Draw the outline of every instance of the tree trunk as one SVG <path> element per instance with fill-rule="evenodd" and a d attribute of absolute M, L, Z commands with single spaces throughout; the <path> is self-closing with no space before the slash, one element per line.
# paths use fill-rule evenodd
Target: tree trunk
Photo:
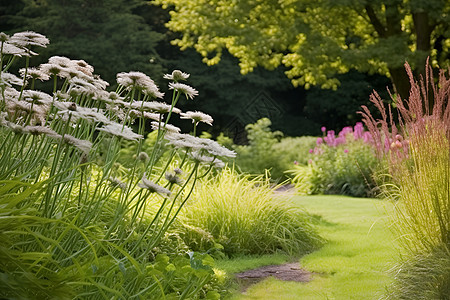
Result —
<path fill-rule="evenodd" d="M 410 87 L 409 78 L 404 67 L 399 67 L 397 68 L 389 68 L 389 71 L 394 88 L 394 91 L 403 99 L 408 99 L 409 95 Z"/>
<path fill-rule="evenodd" d="M 419 78 L 419 75 L 422 75 L 425 81 L 426 63 L 427 59 L 430 55 L 431 51 L 431 34 L 434 28 L 430 23 L 429 17 L 427 12 L 418 12 L 413 14 L 413 18 L 416 35 L 416 51 L 418 55 L 419 53 L 416 63 L 416 67 L 414 71 L 416 77 Z M 434 104 L 434 96 L 430 90 L 428 97 L 428 107 L 423 107 L 427 111 L 432 112 Z"/>
<path fill-rule="evenodd" d="M 433 28 L 429 23 L 429 18 L 427 12 L 420 12 L 418 13 L 414 13 L 413 16 L 414 26 L 416 34 L 416 51 L 419 52 L 419 57 L 417 62 L 416 74 L 425 74 L 425 67 L 427 58 L 430 54 L 431 48 L 431 33 Z"/>

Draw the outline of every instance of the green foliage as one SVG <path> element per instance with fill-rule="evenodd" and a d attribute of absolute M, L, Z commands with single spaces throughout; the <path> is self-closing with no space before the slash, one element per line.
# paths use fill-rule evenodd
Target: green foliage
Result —
<path fill-rule="evenodd" d="M 194 192 L 193 198 L 196 200 L 184 212 L 181 218 L 183 240 L 194 250 L 203 251 L 214 247 L 215 243 L 222 244 L 224 253 L 230 256 L 242 254 L 258 254 L 273 253 L 279 251 L 297 255 L 310 252 L 315 249 L 321 244 L 321 240 L 310 225 L 308 216 L 301 210 L 290 205 L 288 201 L 279 195 L 274 195 L 274 189 L 268 180 L 261 177 L 251 178 L 247 175 L 237 175 L 235 171 L 230 169 L 224 169 L 220 177 L 204 180 Z"/>
<path fill-rule="evenodd" d="M 307 166 L 301 165 L 297 166 L 290 172 L 294 177 L 292 180 L 296 187 L 298 192 L 305 194 L 340 194 L 361 197 L 368 197 L 373 196 L 374 188 L 373 174 L 376 170 L 378 161 L 376 157 L 372 146 L 361 140 L 354 140 L 348 139 L 347 144 L 334 147 L 323 144 L 316 148 L 310 156 L 309 162 Z"/>
<path fill-rule="evenodd" d="M 221 133 L 216 140 L 222 145 L 234 149 L 237 153 L 237 157 L 233 160 L 237 166 L 239 170 L 246 173 L 264 175 L 268 170 L 272 179 L 276 181 L 283 181 L 287 179 L 286 171 L 290 170 L 295 163 L 306 164 L 308 159 L 306 154 L 315 144 L 316 138 L 312 137 L 283 137 L 283 133 L 277 131 L 273 132 L 270 127 L 271 121 L 267 118 L 263 118 L 252 124 L 246 125 L 248 145 L 235 145 L 232 140 Z"/>
<path fill-rule="evenodd" d="M 449 17 L 448 12 L 450 8 L 448 1 L 441 0 L 425 1 L 378 1 L 369 3 L 363 0 L 353 1 L 262 1 L 251 2 L 233 1 L 210 1 L 206 4 L 195 1 L 169 0 L 155 0 L 156 3 L 171 9 L 171 19 L 166 25 L 173 31 L 183 33 L 181 37 L 174 39 L 172 43 L 182 48 L 194 47 L 203 57 L 204 62 L 210 65 L 218 63 L 225 49 L 239 60 L 239 65 L 243 74 L 250 72 L 259 65 L 272 70 L 281 64 L 289 68 L 286 73 L 295 85 L 319 85 L 325 88 L 335 88 L 339 82 L 334 75 L 348 72 L 351 67 L 363 72 L 390 74 L 397 88 L 401 89 L 408 84 L 406 73 L 401 73 L 401 67 L 405 59 L 416 62 L 419 69 L 427 56 L 431 55 L 433 60 L 444 65 L 448 63 Z M 440 43 L 432 44 L 436 39 Z"/>
<path fill-rule="evenodd" d="M 156 47 L 162 39 L 163 35 L 154 31 L 144 18 L 135 12 L 148 5 L 145 1 L 139 0 L 126 1 L 122 0 L 106 0 L 102 1 L 80 0 L 63 1 L 55 0 L 48 0 L 44 1 L 23 1 L 25 5 L 16 18 L 17 25 L 13 30 L 32 30 L 46 35 L 52 42 L 46 50 L 41 52 L 44 59 L 54 55 L 61 55 L 76 59 L 83 59 L 95 65 L 97 73 L 108 81 L 113 82 L 117 73 L 130 70 L 143 72 L 156 79 L 163 71 L 160 58 L 156 51 Z"/>
<path fill-rule="evenodd" d="M 276 153 L 278 158 L 278 165 L 281 170 L 280 171 L 284 173 L 288 170 L 292 169 L 293 164 L 306 165 L 310 157 L 308 156 L 309 150 L 315 147 L 317 138 L 309 136 L 303 136 L 301 137 L 284 137 L 277 143 L 272 146 L 272 151 Z"/>
<path fill-rule="evenodd" d="M 248 145 L 241 146 L 237 144 L 234 148 L 238 155 L 236 159 L 237 165 L 245 172 L 253 174 L 264 174 L 265 170 L 270 170 L 276 165 L 279 155 L 273 151 L 272 147 L 278 142 L 282 135 L 282 132 L 272 132 L 270 128 L 271 122 L 268 118 L 262 118 L 253 124 L 249 124 L 246 126 Z M 279 178 L 284 174 L 275 173 L 272 177 Z"/>

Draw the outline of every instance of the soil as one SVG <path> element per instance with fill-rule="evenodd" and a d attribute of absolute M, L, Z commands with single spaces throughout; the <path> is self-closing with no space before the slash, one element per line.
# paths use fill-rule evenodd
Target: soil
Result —
<path fill-rule="evenodd" d="M 310 281 L 311 277 L 311 273 L 305 270 L 300 267 L 299 263 L 287 263 L 289 264 L 278 265 L 274 265 L 266 266 L 236 274 L 235 275 L 238 281 L 243 288 L 243 293 L 251 285 L 256 283 L 270 276 L 274 277 L 280 280 L 288 281 L 305 282 Z"/>

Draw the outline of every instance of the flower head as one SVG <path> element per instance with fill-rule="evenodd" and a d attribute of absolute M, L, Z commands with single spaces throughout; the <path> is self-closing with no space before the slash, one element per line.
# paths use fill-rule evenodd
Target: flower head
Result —
<path fill-rule="evenodd" d="M 169 124 L 165 124 L 154 121 L 151 123 L 152 130 L 163 130 L 169 133 L 178 133 L 182 130 L 181 129 L 173 125 Z"/>
<path fill-rule="evenodd" d="M 113 187 L 115 188 L 119 188 L 123 190 L 126 190 L 127 186 L 127 184 L 123 182 L 118 178 L 114 177 L 109 177 L 108 180 Z"/>
<path fill-rule="evenodd" d="M 162 77 L 165 79 L 172 80 L 176 82 L 183 81 L 187 80 L 189 78 L 190 74 L 185 73 L 179 70 L 175 70 L 170 74 L 166 74 Z"/>
<path fill-rule="evenodd" d="M 88 154 L 91 148 L 92 148 L 92 144 L 91 142 L 87 140 L 83 140 L 79 139 L 67 134 L 66 133 L 63 137 L 64 142 L 66 142 L 66 143 L 74 146 L 79 149 L 79 150 L 85 154 Z"/>
<path fill-rule="evenodd" d="M 1 75 L 0 81 L 8 86 L 12 85 L 16 85 L 20 86 L 24 83 L 22 79 L 13 74 L 5 72 L 2 72 Z"/>
<path fill-rule="evenodd" d="M 138 134 L 134 133 L 131 128 L 125 126 L 118 123 L 112 123 L 104 125 L 104 127 L 97 127 L 97 129 L 116 136 L 121 137 L 127 140 L 131 140 L 136 141 L 143 138 L 143 136 Z"/>
<path fill-rule="evenodd" d="M 48 37 L 47 39 L 44 35 L 31 31 L 23 31 L 25 32 L 20 32 L 16 33 L 10 38 L 10 42 L 20 47 L 26 47 L 32 45 L 42 47 L 46 47 L 49 42 Z"/>
<path fill-rule="evenodd" d="M 141 91 L 146 95 L 156 98 L 162 98 L 164 95 L 164 93 L 161 93 L 156 85 L 152 79 L 145 74 L 141 72 L 132 71 L 127 73 L 123 72 L 117 74 L 117 82 L 128 90 L 135 88 Z"/>
<path fill-rule="evenodd" d="M 38 55 L 37 54 L 37 53 L 18 47 L 7 42 L 4 42 L 3 45 L 2 54 L 8 54 L 21 57 L 22 56 Z"/>
<path fill-rule="evenodd" d="M 35 80 L 38 79 L 42 81 L 50 80 L 48 79 L 50 78 L 48 74 L 43 72 L 41 69 L 33 68 L 28 68 L 26 71 L 25 68 L 21 68 L 19 71 L 19 72 L 23 78 L 24 77 L 26 72 L 26 78 L 31 78 Z"/>
<path fill-rule="evenodd" d="M 139 187 L 144 188 L 148 190 L 152 193 L 156 193 L 162 196 L 163 197 L 169 197 L 171 194 L 171 192 L 167 189 L 147 179 L 145 172 L 141 180 L 141 181 L 138 185 Z"/>
<path fill-rule="evenodd" d="M 178 173 L 172 172 L 166 172 L 165 177 L 166 180 L 170 183 L 180 185 L 180 186 L 183 185 L 184 181 L 176 174 Z"/>
<path fill-rule="evenodd" d="M 188 111 L 185 113 L 180 113 L 180 118 L 183 119 L 191 119 L 193 123 L 198 124 L 199 122 L 203 122 L 211 126 L 212 126 L 213 118 L 209 115 L 202 112 L 196 111 Z"/>
<path fill-rule="evenodd" d="M 171 82 L 170 84 L 169 82 L 169 89 L 172 89 L 184 94 L 185 94 L 186 98 L 190 98 L 191 100 L 196 96 L 198 95 L 198 91 L 188 85 L 180 83 L 175 83 Z"/>

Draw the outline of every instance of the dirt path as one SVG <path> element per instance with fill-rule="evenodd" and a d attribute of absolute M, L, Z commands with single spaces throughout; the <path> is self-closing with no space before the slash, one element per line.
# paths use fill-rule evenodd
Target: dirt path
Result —
<path fill-rule="evenodd" d="M 271 276 L 281 280 L 288 281 L 305 282 L 309 282 L 312 274 L 304 269 L 300 267 L 299 263 L 287 263 L 289 264 L 264 266 L 259 268 L 239 273 L 235 275 L 238 281 L 243 288 L 243 293 L 251 285 L 257 283 L 262 280 L 266 278 Z"/>

